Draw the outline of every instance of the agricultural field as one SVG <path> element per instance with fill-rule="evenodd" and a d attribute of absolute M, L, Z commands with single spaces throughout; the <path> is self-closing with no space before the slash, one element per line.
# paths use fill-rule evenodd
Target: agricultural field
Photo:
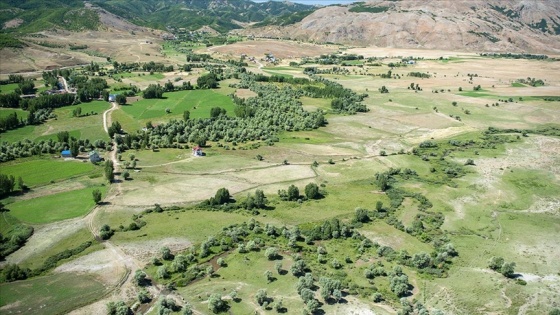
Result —
<path fill-rule="evenodd" d="M 169 94 L 166 99 L 155 100 L 142 100 L 122 107 L 122 110 L 134 120 L 140 122 L 144 122 L 151 121 L 155 123 L 166 121 L 173 119 L 181 119 L 184 112 L 188 110 L 191 118 L 205 118 L 210 117 L 210 111 L 212 107 L 220 107 L 225 109 L 229 115 L 233 115 L 234 105 L 230 98 L 222 93 L 211 90 L 193 90 L 191 91 L 182 91 Z"/>
<path fill-rule="evenodd" d="M 463 52 L 361 48 L 266 40 L 251 40 L 220 46 L 190 45 L 195 54 L 209 54 L 214 58 L 203 71 L 158 73 L 121 73 L 107 80 L 111 92 L 133 82 L 142 88 L 176 78 L 197 84 L 197 78 L 220 69 L 219 87 L 166 92 L 159 98 L 129 97 L 124 105 L 99 101 L 55 108 L 56 118 L 1 133 L 0 142 L 56 140 L 62 130 L 79 141 L 106 141 L 96 149 L 106 160 L 93 165 L 87 159 L 87 142 L 77 158 L 62 159 L 53 154 L 22 156 L 1 163 L 1 175 L 21 177 L 27 189 L 16 187 L 0 201 L 4 205 L 2 235 L 13 235 L 30 226 L 33 230 L 2 263 L 2 268 L 29 268 L 26 281 L 4 273 L 0 290 L 0 313 L 24 312 L 23 305 L 43 313 L 107 314 L 107 303 L 119 303 L 141 314 L 155 314 L 167 308 L 174 314 L 187 314 L 190 307 L 198 314 L 231 313 L 342 314 L 396 314 L 412 308 L 418 315 L 425 309 L 432 314 L 544 314 L 560 305 L 560 252 L 555 240 L 560 230 L 560 92 L 560 62 L 555 60 L 493 59 Z M 119 62 L 143 61 L 157 50 L 146 42 L 133 44 L 127 57 L 121 50 L 111 56 Z M 184 63 L 183 45 L 163 45 L 154 60 L 176 65 Z M 313 62 L 313 58 L 326 54 L 359 54 L 365 58 L 328 65 Z M 257 58 L 246 67 L 247 73 L 228 74 L 235 68 L 225 62 L 243 54 Z M 541 79 L 546 85 L 534 87 L 517 80 L 529 77 Z M 58 289 L 36 292 L 44 283 L 54 283 Z M 25 118 L 23 111 L 1 109 L 1 118 L 15 112 Z M 270 53 L 280 59 L 274 64 L 260 59 Z M 346 95 L 345 103 L 335 94 L 328 94 L 326 87 Z M 499 267 L 488 264 L 494 256 L 503 258 Z M 72 117 L 78 105 L 87 116 Z M 211 116 L 214 107 L 226 110 Z M 264 80 L 273 75 L 282 82 Z M 410 55 L 415 63 L 401 62 Z M 85 292 L 80 300 L 73 291 Z M 111 141 L 105 130 L 115 133 Z"/>

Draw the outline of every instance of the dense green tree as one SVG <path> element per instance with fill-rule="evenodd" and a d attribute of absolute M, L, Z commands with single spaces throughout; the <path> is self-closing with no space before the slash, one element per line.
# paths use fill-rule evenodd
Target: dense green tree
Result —
<path fill-rule="evenodd" d="M 387 174 L 383 173 L 377 175 L 377 184 L 379 188 L 381 191 L 385 191 L 389 188 L 389 184 L 388 179 L 389 181 L 389 177 Z"/>
<path fill-rule="evenodd" d="M 106 240 L 110 238 L 114 233 L 114 232 L 110 227 L 110 226 L 106 224 L 102 226 L 99 233 L 102 240 Z"/>
<path fill-rule="evenodd" d="M 135 271 L 134 280 L 135 284 L 136 284 L 139 286 L 143 286 L 147 284 L 147 276 L 145 272 L 141 270 L 137 270 Z"/>
<path fill-rule="evenodd" d="M 261 208 L 259 209 L 265 208 L 268 201 L 267 200 L 266 196 L 265 196 L 263 191 L 259 189 L 258 188 L 255 192 L 254 200 L 254 204 L 256 208 Z"/>
<path fill-rule="evenodd" d="M 151 299 L 149 294 L 146 290 L 142 289 L 144 290 L 140 290 L 137 295 L 138 302 L 143 303 L 141 304 L 148 303 Z"/>
<path fill-rule="evenodd" d="M 399 274 L 401 275 L 394 274 L 390 279 L 390 287 L 391 291 L 395 293 L 397 296 L 401 297 L 407 295 L 409 292 L 409 288 L 410 284 L 409 284 L 407 275 L 405 274 Z"/>
<path fill-rule="evenodd" d="M 163 260 L 172 260 L 174 256 L 173 255 L 171 252 L 171 251 L 168 246 L 164 246 L 160 249 L 160 253 Z"/>
<path fill-rule="evenodd" d="M 110 183 L 113 182 L 114 178 L 114 171 L 113 162 L 110 160 L 106 160 L 108 161 L 105 161 L 104 171 L 105 177 Z"/>
<path fill-rule="evenodd" d="M 268 299 L 267 293 L 265 289 L 259 289 L 255 295 L 255 298 L 258 304 L 262 306 L 265 302 L 267 302 L 269 298 Z"/>
<path fill-rule="evenodd" d="M 166 267 L 167 266 L 161 266 L 159 267 L 158 268 L 156 274 L 159 279 L 165 279 L 169 277 L 169 273 Z"/>
<path fill-rule="evenodd" d="M 15 176 L 11 175 L 0 174 L 0 198 L 9 194 L 14 190 L 15 186 Z"/>
<path fill-rule="evenodd" d="M 111 315 L 128 315 L 132 314 L 132 312 L 129 307 L 128 307 L 124 301 L 118 301 L 116 302 L 110 302 L 107 304 L 108 314 Z"/>
<path fill-rule="evenodd" d="M 58 141 L 59 142 L 64 143 L 68 143 L 70 138 L 69 132 L 67 131 L 61 131 L 56 134 Z"/>
<path fill-rule="evenodd" d="M 493 270 L 499 271 L 504 263 L 504 259 L 501 257 L 492 256 L 488 262 L 488 267 Z"/>
<path fill-rule="evenodd" d="M 79 107 L 75 108 L 72 112 L 72 116 L 75 117 L 81 117 L 82 113 L 82 111 L 81 107 Z"/>
<path fill-rule="evenodd" d="M 316 199 L 320 197 L 321 195 L 319 191 L 319 187 L 314 183 L 310 183 L 306 185 L 304 190 L 305 192 L 306 197 L 309 199 Z"/>
<path fill-rule="evenodd" d="M 102 198 L 102 194 L 100 190 L 98 189 L 94 189 L 92 192 L 93 199 L 96 204 L 99 204 L 101 202 Z"/>
<path fill-rule="evenodd" d="M 296 277 L 301 275 L 305 272 L 306 266 L 305 261 L 301 260 L 296 260 L 292 265 L 290 269 L 291 273 Z"/>
<path fill-rule="evenodd" d="M 294 185 L 290 185 L 288 188 L 288 200 L 290 201 L 294 201 L 298 200 L 300 196 L 299 193 L 299 189 Z"/>
<path fill-rule="evenodd" d="M 187 111 L 184 111 L 183 115 L 183 119 L 184 121 L 188 121 L 190 118 L 190 111 L 186 110 Z"/>
<path fill-rule="evenodd" d="M 221 115 L 223 115 L 225 116 L 227 112 L 226 111 L 224 108 L 216 107 L 212 107 L 210 113 L 210 117 L 215 118 Z"/>
<path fill-rule="evenodd" d="M 213 89 L 218 87 L 218 81 L 217 77 L 214 73 L 210 73 L 200 76 L 197 80 L 197 86 L 202 89 Z"/>
<path fill-rule="evenodd" d="M 159 84 L 155 85 L 154 84 L 150 84 L 143 92 L 143 97 L 146 99 L 150 99 L 161 98 L 163 97 L 164 89 Z"/>
<path fill-rule="evenodd" d="M 28 269 L 23 269 L 18 266 L 19 265 L 13 264 L 7 264 L 2 270 L 2 277 L 6 280 L 4 281 L 10 282 L 18 280 L 22 280 L 26 279 L 29 275 L 31 271 Z"/>
<path fill-rule="evenodd" d="M 214 199 L 214 204 L 218 204 L 217 205 L 228 203 L 230 200 L 231 196 L 227 188 L 220 188 L 216 193 Z"/>
<path fill-rule="evenodd" d="M 500 273 L 501 273 L 506 277 L 510 278 L 514 275 L 516 264 L 515 262 L 504 262 L 500 269 Z"/>
<path fill-rule="evenodd" d="M 121 105 L 125 105 L 127 103 L 127 99 L 125 95 L 123 94 L 117 94 L 115 99 L 117 104 Z"/>
<path fill-rule="evenodd" d="M 278 256 L 278 249 L 274 247 L 268 247 L 265 252 L 265 256 L 266 256 L 268 260 L 275 260 Z"/>
<path fill-rule="evenodd" d="M 224 309 L 226 305 L 225 301 L 222 300 L 221 295 L 217 294 L 212 294 L 208 299 L 208 309 L 214 313 L 217 313 Z"/>
<path fill-rule="evenodd" d="M 183 307 L 183 315 L 193 315 L 194 313 L 192 305 L 188 302 L 185 302 L 184 306 Z"/>
<path fill-rule="evenodd" d="M 35 85 L 33 81 L 34 80 L 25 80 L 22 82 L 18 83 L 18 88 L 16 88 L 16 92 L 19 94 L 27 95 L 31 94 L 35 94 Z"/>
<path fill-rule="evenodd" d="M 77 157 L 79 153 L 79 145 L 77 141 L 71 141 L 70 146 L 70 151 L 73 158 Z"/>

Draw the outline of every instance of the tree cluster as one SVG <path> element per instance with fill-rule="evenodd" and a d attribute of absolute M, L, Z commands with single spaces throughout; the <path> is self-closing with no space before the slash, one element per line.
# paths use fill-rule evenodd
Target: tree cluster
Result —
<path fill-rule="evenodd" d="M 505 277 L 510 278 L 514 276 L 516 264 L 515 262 L 507 262 L 501 257 L 492 256 L 488 262 L 488 267 L 493 270 L 499 272 L 505 276 Z"/>
<path fill-rule="evenodd" d="M 148 99 L 163 98 L 164 88 L 158 84 L 157 85 L 153 84 L 150 84 L 143 92 L 143 98 Z"/>

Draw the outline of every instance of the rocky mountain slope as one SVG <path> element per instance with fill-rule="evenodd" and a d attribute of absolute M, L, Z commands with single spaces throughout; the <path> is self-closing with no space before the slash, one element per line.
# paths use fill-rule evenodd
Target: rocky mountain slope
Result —
<path fill-rule="evenodd" d="M 552 0 L 513 0 L 467 1 L 435 0 L 413 1 L 415 0 L 389 1 L 368 0 L 370 1 L 343 6 L 330 6 L 317 10 L 296 24 L 282 27 L 278 26 L 270 26 L 243 30 L 242 33 L 258 36 L 286 38 L 357 45 L 374 45 L 384 47 L 439 49 L 477 51 L 546 52 L 560 53 L 560 1 Z"/>

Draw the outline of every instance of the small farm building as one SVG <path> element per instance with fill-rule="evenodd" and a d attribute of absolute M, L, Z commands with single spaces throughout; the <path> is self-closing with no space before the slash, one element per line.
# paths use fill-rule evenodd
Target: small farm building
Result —
<path fill-rule="evenodd" d="M 71 158 L 72 156 L 72 154 L 70 150 L 65 150 L 61 151 L 61 156 L 65 158 Z"/>
<path fill-rule="evenodd" d="M 203 156 L 204 154 L 201 149 L 200 146 L 195 146 L 194 148 L 193 146 L 192 152 L 193 156 Z"/>
<path fill-rule="evenodd" d="M 90 151 L 89 154 L 89 158 L 90 162 L 95 163 L 101 161 L 101 157 L 99 155 L 97 151 Z"/>

